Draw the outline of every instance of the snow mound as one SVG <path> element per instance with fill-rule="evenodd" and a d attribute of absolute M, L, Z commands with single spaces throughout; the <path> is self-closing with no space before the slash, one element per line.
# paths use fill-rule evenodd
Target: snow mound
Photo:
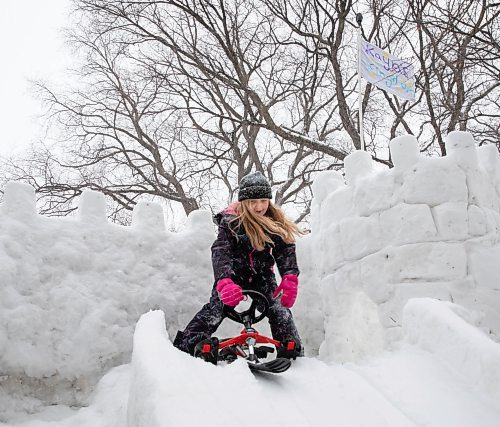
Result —
<path fill-rule="evenodd" d="M 459 375 L 463 375 L 470 382 L 470 386 L 482 390 L 483 394 L 489 395 L 500 402 L 500 344 L 494 342 L 481 331 L 469 323 L 466 319 L 473 319 L 474 315 L 458 305 L 427 298 L 409 299 L 404 309 L 403 321 L 405 334 L 409 342 L 438 356 L 449 364 Z"/>

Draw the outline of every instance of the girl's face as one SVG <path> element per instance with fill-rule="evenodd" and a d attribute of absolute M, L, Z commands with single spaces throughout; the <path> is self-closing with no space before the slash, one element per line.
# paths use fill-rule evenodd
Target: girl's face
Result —
<path fill-rule="evenodd" d="M 250 199 L 249 202 L 249 207 L 252 212 L 259 215 L 265 215 L 268 209 L 269 205 L 269 199 L 265 198 L 263 199 Z"/>

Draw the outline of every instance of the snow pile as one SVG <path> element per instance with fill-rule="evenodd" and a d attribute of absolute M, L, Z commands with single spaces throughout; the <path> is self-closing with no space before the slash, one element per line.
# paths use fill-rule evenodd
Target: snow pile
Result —
<path fill-rule="evenodd" d="M 321 344 L 321 356 L 326 360 L 353 360 L 373 353 L 401 335 L 402 307 L 410 297 L 426 296 L 456 302 L 479 313 L 474 321 L 496 340 L 500 340 L 500 297 L 498 277 L 498 262 L 500 254 L 500 159 L 495 146 L 476 147 L 469 133 L 456 131 L 449 134 L 446 140 L 448 156 L 441 158 L 427 158 L 419 156 L 417 140 L 412 136 L 399 137 L 391 141 L 390 148 L 395 167 L 391 170 L 375 173 L 368 152 L 353 152 L 345 161 L 345 185 L 340 174 L 333 171 L 325 172 L 314 182 L 311 232 L 301 246 L 301 253 L 306 259 L 305 284 L 316 296 L 324 302 L 323 316 L 317 313 L 312 323 L 318 330 L 324 317 L 324 342 L 316 333 L 316 344 Z"/>
<path fill-rule="evenodd" d="M 365 362 L 345 364 L 360 374 L 369 382 L 377 387 L 392 404 L 397 407 L 418 426 L 497 426 L 500 414 L 498 377 L 500 373 L 499 344 L 493 342 L 484 334 L 465 320 L 472 315 L 462 307 L 451 303 L 428 298 L 410 299 L 404 308 L 401 346 L 396 350 L 385 352 L 378 357 L 372 357 Z"/>
<path fill-rule="evenodd" d="M 466 314 L 462 308 L 453 304 L 429 299 L 413 299 L 405 306 L 403 324 L 403 349 L 372 360 L 365 364 L 329 365 L 314 359 L 296 360 L 291 369 L 281 376 L 253 375 L 242 361 L 225 366 L 208 364 L 175 350 L 165 333 L 163 314 L 159 310 L 144 314 L 138 322 L 134 337 L 134 347 L 127 416 L 129 427 L 193 426 L 201 422 L 207 426 L 231 426 L 236 419 L 239 426 L 255 426 L 255 412 L 245 413 L 243 402 L 250 398 L 253 408 L 258 407 L 259 419 L 271 425 L 303 425 L 320 426 L 333 424 L 355 426 L 468 426 L 477 424 L 479 419 L 482 426 L 497 426 L 500 409 L 497 403 L 500 396 L 500 345 L 495 343 L 460 317 Z"/>
<path fill-rule="evenodd" d="M 500 398 L 500 345 L 491 340 L 483 333 L 469 322 L 470 313 L 460 306 L 427 298 L 411 299 L 404 307 L 403 321 L 405 334 L 409 343 L 414 344 L 425 350 L 435 354 L 448 363 L 457 372 L 466 377 L 472 387 L 480 389 L 484 395 L 490 396 L 498 402 Z"/>

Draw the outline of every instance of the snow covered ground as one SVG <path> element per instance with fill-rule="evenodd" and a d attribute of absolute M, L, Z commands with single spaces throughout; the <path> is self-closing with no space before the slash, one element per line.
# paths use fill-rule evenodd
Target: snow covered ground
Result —
<path fill-rule="evenodd" d="M 301 270 L 299 299 L 293 311 L 306 346 L 306 358 L 296 361 L 290 370 L 279 376 L 254 376 L 243 363 L 215 367 L 174 350 L 170 340 L 209 297 L 212 278 L 209 249 L 215 232 L 208 212 L 193 212 L 183 232 L 167 233 L 161 207 L 143 202 L 135 209 L 131 228 L 107 223 L 103 195 L 89 191 L 83 194 L 76 217 L 59 219 L 36 216 L 33 188 L 19 183 L 9 183 L 0 210 L 0 426 L 189 426 L 253 425 L 263 422 L 279 426 L 406 426 L 500 426 L 500 160 L 498 153 L 485 146 L 477 151 L 469 134 L 457 132 L 447 138 L 448 157 L 437 159 L 420 158 L 412 136 L 390 141 L 395 169 L 376 173 L 364 152 L 354 152 L 346 161 L 346 181 L 334 172 L 322 174 L 315 182 L 311 234 L 297 243 Z M 225 320 L 219 336 L 237 335 L 241 326 Z M 265 324 L 257 328 L 268 335 Z"/>

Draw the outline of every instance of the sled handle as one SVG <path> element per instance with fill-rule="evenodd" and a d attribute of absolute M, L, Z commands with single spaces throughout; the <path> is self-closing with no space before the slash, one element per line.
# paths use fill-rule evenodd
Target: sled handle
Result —
<path fill-rule="evenodd" d="M 252 297 L 252 302 L 249 308 L 242 312 L 237 312 L 234 307 L 224 305 L 224 314 L 229 318 L 234 321 L 242 324 L 246 326 L 246 322 L 252 324 L 257 323 L 267 316 L 269 309 L 269 301 L 265 295 L 257 291 L 251 290 L 243 290 L 243 295 Z M 256 316 L 256 311 L 257 307 L 263 308 L 260 314 Z"/>

